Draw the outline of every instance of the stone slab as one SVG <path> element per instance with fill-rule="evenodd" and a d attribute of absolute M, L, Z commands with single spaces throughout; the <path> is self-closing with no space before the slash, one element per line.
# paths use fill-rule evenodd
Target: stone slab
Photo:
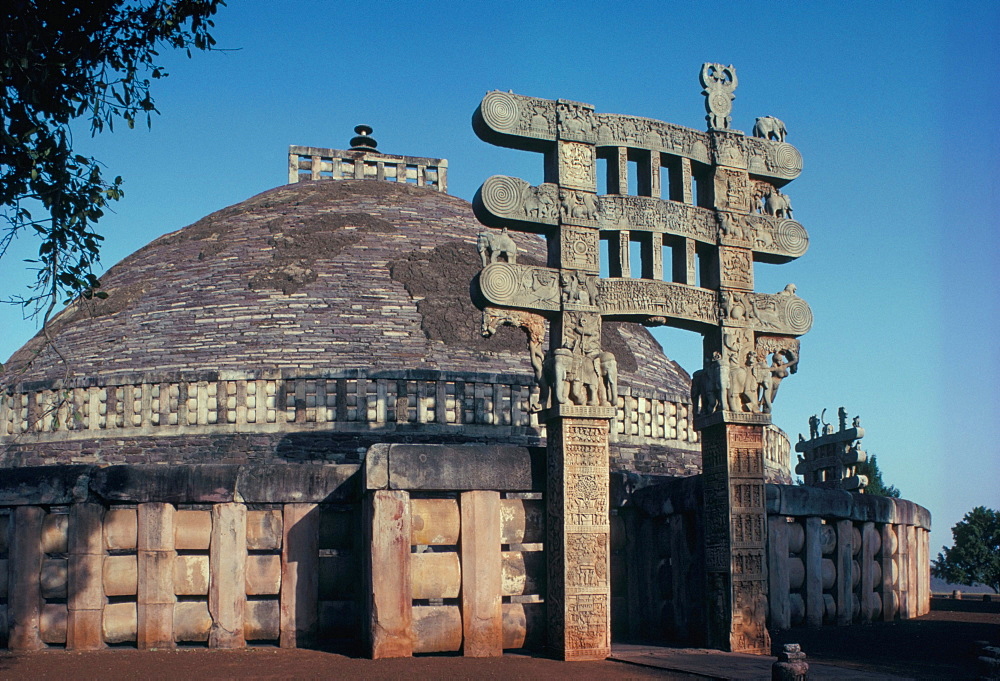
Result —
<path fill-rule="evenodd" d="M 78 465 L 50 466 L 7 468 L 0 478 L 0 506 L 39 505 L 54 505 L 69 504 L 87 499 L 90 475 L 94 468 L 90 466 Z"/>
<path fill-rule="evenodd" d="M 386 464 L 389 489 L 453 491 L 474 489 L 505 491 L 542 491 L 544 487 L 544 450 L 531 448 L 507 446 L 441 445 L 390 445 Z"/>

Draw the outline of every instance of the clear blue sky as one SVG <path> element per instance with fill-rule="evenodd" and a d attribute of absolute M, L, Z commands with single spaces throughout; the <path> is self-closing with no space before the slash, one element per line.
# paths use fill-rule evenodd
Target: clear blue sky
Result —
<path fill-rule="evenodd" d="M 736 65 L 739 77 L 732 125 L 749 133 L 757 115 L 782 117 L 805 160 L 805 171 L 785 189 L 812 241 L 807 255 L 788 265 L 756 265 L 757 290 L 774 293 L 792 281 L 814 310 L 816 324 L 804 338 L 801 371 L 781 385 L 774 421 L 795 439 L 813 413 L 842 406 L 862 417 L 868 451 L 876 453 L 887 480 L 934 513 L 933 548 L 951 542 L 949 528 L 976 504 L 1000 509 L 1000 361 L 998 357 L 998 122 L 1000 4 L 993 2 L 633 2 L 366 2 L 235 0 L 218 14 L 216 37 L 227 52 L 194 55 L 163 54 L 171 77 L 155 84 L 154 97 L 162 113 L 151 129 L 124 130 L 92 140 L 81 128 L 77 145 L 107 163 L 107 174 L 125 176 L 126 197 L 99 227 L 107 239 L 103 261 L 108 267 L 154 238 L 286 181 L 286 146 L 296 144 L 344 148 L 355 124 L 370 123 L 384 152 L 449 158 L 451 193 L 469 200 L 486 176 L 505 173 L 538 183 L 543 169 L 539 155 L 491 147 L 475 138 L 469 120 L 484 93 L 492 89 L 593 103 L 599 111 L 651 117 L 704 130 L 698 72 L 704 60 Z M 14 308 L 0 310 L 0 356 L 7 357 L 37 330 Z M 38 248 L 29 240 L 0 264 L 3 294 L 21 293 L 30 278 L 19 262 Z M 700 362 L 700 338 L 689 332 L 661 334 L 666 352 L 692 372 Z"/>

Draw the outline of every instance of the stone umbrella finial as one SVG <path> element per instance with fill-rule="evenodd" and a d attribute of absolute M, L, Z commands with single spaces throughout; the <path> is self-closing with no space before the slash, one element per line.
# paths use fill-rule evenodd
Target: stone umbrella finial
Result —
<path fill-rule="evenodd" d="M 359 125 L 354 128 L 357 135 L 350 140 L 350 151 L 377 151 L 377 142 L 374 138 L 370 136 L 373 131 L 372 127 L 367 125 Z"/>

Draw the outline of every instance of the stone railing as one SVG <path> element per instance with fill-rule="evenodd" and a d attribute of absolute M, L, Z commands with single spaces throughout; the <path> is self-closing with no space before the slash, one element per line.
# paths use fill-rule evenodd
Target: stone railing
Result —
<path fill-rule="evenodd" d="M 407 183 L 433 188 L 447 194 L 447 160 L 430 158 L 391 155 L 365 151 L 351 151 L 291 145 L 289 149 L 289 184 L 305 180 L 344 179 L 366 179 Z"/>
<path fill-rule="evenodd" d="M 767 489 L 769 594 L 771 627 L 778 630 L 800 625 L 815 626 L 914 618 L 930 611 L 929 535 L 931 519 L 927 509 L 905 500 L 803 486 L 769 485 Z"/>
<path fill-rule="evenodd" d="M 544 426 L 528 406 L 539 391 L 532 378 L 510 374 L 421 371 L 367 373 L 349 370 L 313 376 L 284 376 L 277 374 L 218 373 L 193 375 L 133 376 L 109 380 L 25 385 L 0 396 L 0 442 L 35 443 L 108 437 L 324 430 L 350 432 L 390 429 L 403 424 L 439 427 L 444 432 L 453 431 L 492 437 L 516 437 L 537 442 L 544 437 Z M 692 445 L 698 441 L 685 403 L 620 386 L 612 441 L 635 444 Z"/>

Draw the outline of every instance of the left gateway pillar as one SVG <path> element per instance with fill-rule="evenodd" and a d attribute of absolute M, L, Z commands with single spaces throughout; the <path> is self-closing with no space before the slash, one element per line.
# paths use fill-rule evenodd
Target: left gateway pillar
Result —
<path fill-rule="evenodd" d="M 609 495 L 608 442 L 609 422 L 605 411 L 612 412 L 610 407 L 577 407 L 561 405 L 560 414 L 548 420 L 547 523 L 548 585 L 547 605 L 550 647 L 564 660 L 603 660 L 610 655 L 610 612 Z M 595 418 L 582 418 L 562 413 L 571 411 L 592 412 Z"/>
<path fill-rule="evenodd" d="M 22 506 L 16 508 L 12 515 L 14 524 L 10 559 L 9 624 L 10 629 L 8 645 L 11 651 L 25 651 L 38 650 L 45 647 L 40 636 L 40 618 L 41 610 L 40 577 L 43 555 L 41 547 L 42 525 L 45 513 L 42 508 L 35 506 Z"/>

